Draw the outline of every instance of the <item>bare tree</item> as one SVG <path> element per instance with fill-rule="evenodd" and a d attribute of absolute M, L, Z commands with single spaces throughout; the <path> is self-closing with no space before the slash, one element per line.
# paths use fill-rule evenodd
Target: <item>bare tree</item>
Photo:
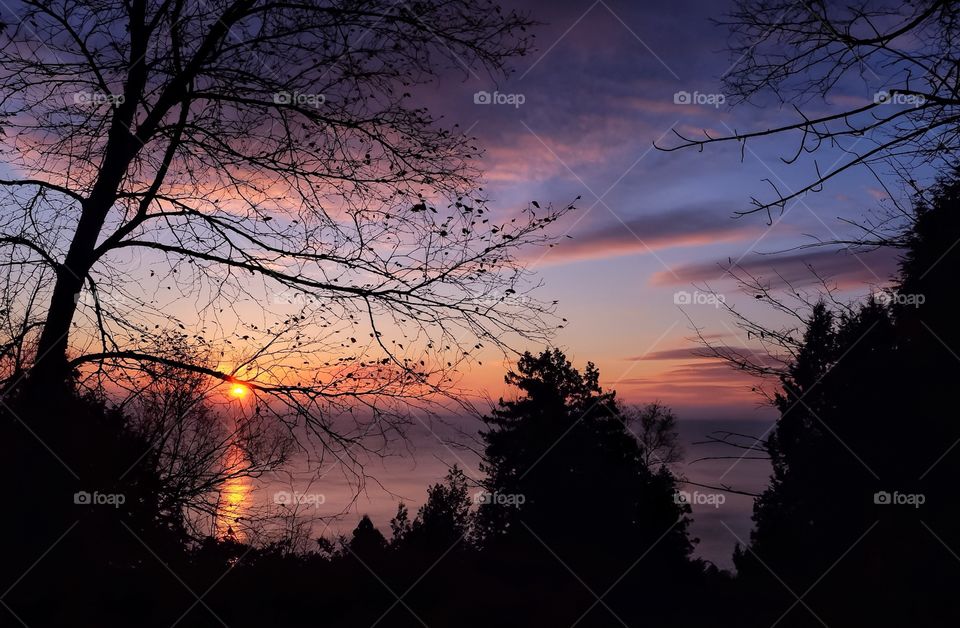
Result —
<path fill-rule="evenodd" d="M 391 400 L 416 401 L 456 383 L 450 374 L 486 343 L 503 348 L 520 338 L 543 339 L 553 327 L 552 304 L 516 296 L 532 286 L 515 254 L 520 246 L 548 244 L 545 228 L 571 207 L 541 209 L 536 202 L 518 212 L 498 216 L 487 207 L 474 165 L 476 142 L 457 128 L 443 128 L 426 110 L 410 103 L 415 89 L 455 69 L 503 74 L 507 60 L 527 51 L 529 18 L 488 3 L 448 0 L 407 3 L 343 0 L 284 3 L 244 0 L 187 3 L 180 0 L 23 0 L 0 36 L 0 81 L 5 155 L 0 243 L 5 246 L 7 286 L 24 305 L 11 327 L 7 387 L 15 389 L 30 366 L 23 394 L 36 403 L 71 375 L 90 388 L 135 390 L 162 368 L 195 373 L 268 397 L 260 407 L 298 435 L 310 435 L 338 457 L 355 450 L 365 437 L 398 427 L 382 421 Z M 180 333 L 198 352 L 172 352 L 165 341 L 170 332 Z M 353 423 L 331 417 L 330 405 L 355 412 Z"/>
<path fill-rule="evenodd" d="M 811 182 L 789 191 L 768 180 L 773 192 L 772 200 L 752 199 L 752 206 L 738 214 L 783 210 L 786 202 L 820 190 L 828 180 L 856 166 L 892 168 L 914 191 L 918 189 L 913 172 L 922 165 L 942 166 L 954 162 L 960 146 L 960 74 L 957 63 L 960 52 L 960 8 L 954 1 L 934 0 L 911 2 L 864 0 L 836 3 L 819 0 L 796 2 L 789 0 L 738 0 L 736 10 L 719 24 L 729 27 L 732 35 L 731 51 L 735 65 L 723 78 L 731 102 L 748 102 L 765 93 L 773 93 L 783 105 L 789 103 L 797 113 L 797 122 L 770 129 L 738 131 L 718 136 L 705 131 L 702 139 L 678 134 L 679 143 L 661 148 L 669 151 L 727 142 L 740 143 L 743 157 L 749 142 L 765 136 L 796 133 L 796 151 L 781 158 L 789 164 L 824 147 L 839 149 L 848 156 L 833 168 L 825 169 L 815 160 Z M 863 85 L 864 103 L 835 113 L 807 116 L 800 107 L 816 98 L 844 94 L 844 88 L 856 82 Z M 909 217 L 909 211 L 899 207 L 901 215 Z"/>
<path fill-rule="evenodd" d="M 144 367 L 148 379 L 124 399 L 118 399 L 117 406 L 127 418 L 129 430 L 149 445 L 136 464 L 146 463 L 156 474 L 161 513 L 180 523 L 194 538 L 211 535 L 224 520 L 225 500 L 225 487 L 257 478 L 288 463 L 295 450 L 295 439 L 283 426 L 271 421 L 255 406 L 228 405 L 213 391 L 216 381 L 199 373 L 163 364 L 149 364 Z M 180 361 L 196 364 L 205 362 L 183 337 L 170 336 L 169 341 Z M 253 524 L 257 524 L 256 513 L 249 507 L 241 514 Z"/>
<path fill-rule="evenodd" d="M 642 406 L 630 406 L 625 409 L 625 421 L 629 429 L 637 438 L 643 453 L 644 464 L 651 469 L 664 465 L 670 465 L 683 460 L 683 450 L 677 430 L 677 418 L 672 410 L 657 400 Z"/>

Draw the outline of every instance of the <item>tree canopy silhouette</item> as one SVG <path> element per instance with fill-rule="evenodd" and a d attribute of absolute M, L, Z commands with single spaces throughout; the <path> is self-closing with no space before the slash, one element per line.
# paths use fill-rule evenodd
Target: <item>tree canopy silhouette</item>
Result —
<path fill-rule="evenodd" d="M 254 394 L 271 397 L 261 410 L 304 424 L 324 448 L 344 450 L 370 431 L 369 419 L 333 425 L 324 411 L 332 404 L 375 406 L 373 421 L 388 417 L 388 398 L 419 401 L 427 391 L 449 387 L 446 375 L 484 342 L 501 346 L 519 338 L 542 338 L 553 326 L 550 304 L 506 298 L 529 287 L 514 254 L 519 246 L 547 242 L 543 229 L 565 211 L 533 206 L 502 216 L 486 207 L 473 162 L 480 148 L 459 129 L 446 127 L 411 100 L 416 89 L 454 67 L 503 74 L 509 61 L 528 50 L 528 17 L 487 2 L 313 2 L 281 4 L 250 0 L 217 0 L 208 4 L 41 0 L 14 3 L 18 20 L 0 30 L 0 85 L 7 166 L 0 188 L 5 211 L 0 226 L 10 304 L 2 355 L 8 387 L 26 382 L 38 404 L 72 376 L 91 389 L 136 388 L 142 374 L 167 365 L 244 386 Z M 195 349 L 187 355 L 169 350 L 166 339 L 177 332 Z M 394 427 L 385 421 L 374 433 Z"/>
<path fill-rule="evenodd" d="M 537 355 L 525 354 L 504 381 L 520 389 L 521 396 L 514 400 L 503 400 L 485 420 L 488 429 L 482 434 L 486 444 L 483 468 L 489 476 L 485 484 L 489 497 L 480 507 L 481 532 L 493 543 L 499 535 L 530 537 L 525 526 L 555 543 L 574 546 L 583 538 L 609 539 L 649 547 L 663 534 L 669 535 L 659 543 L 659 551 L 685 558 L 691 548 L 686 537 L 685 508 L 674 501 L 674 479 L 667 469 L 652 469 L 645 464 L 645 452 L 635 436 L 628 430 L 624 413 L 613 392 L 604 392 L 599 383 L 599 372 L 591 362 L 583 373 L 574 368 L 561 351 L 555 349 Z M 590 516 L 585 520 L 570 517 L 571 504 L 588 501 Z"/>
<path fill-rule="evenodd" d="M 467 485 L 467 479 L 462 470 L 455 466 L 449 472 L 443 482 L 430 486 L 427 491 L 427 500 L 421 507 L 404 538 L 405 542 L 420 552 L 431 554 L 435 558 L 460 546 L 464 548 L 471 544 L 472 516 L 471 508 L 472 504 Z"/>
<path fill-rule="evenodd" d="M 476 515 L 480 544 L 495 554 L 512 558 L 517 566 L 512 578 L 548 573 L 557 586 L 570 587 L 571 600 L 565 608 L 575 608 L 583 591 L 582 584 L 570 580 L 570 571 L 589 586 L 611 593 L 606 602 L 629 616 L 638 609 L 626 603 L 627 590 L 651 600 L 661 593 L 667 600 L 670 579 L 691 583 L 694 571 L 688 561 L 693 544 L 687 533 L 689 506 L 677 499 L 676 479 L 666 465 L 647 466 L 648 453 L 626 424 L 628 419 L 614 393 L 601 389 L 598 369 L 590 362 L 583 372 L 576 370 L 559 349 L 523 355 L 504 381 L 520 390 L 517 399 L 504 400 L 485 418 L 484 449 L 485 495 Z M 611 620 L 608 610 L 592 599 L 581 612 L 595 621 Z M 660 617 L 667 605 L 650 604 L 646 618 Z"/>
<path fill-rule="evenodd" d="M 364 515 L 354 530 L 349 543 L 349 551 L 364 562 L 380 562 L 387 547 L 387 541 L 383 534 L 375 527 L 369 516 Z"/>
<path fill-rule="evenodd" d="M 774 469 L 770 486 L 756 502 L 751 543 L 737 552 L 736 564 L 752 595 L 766 602 L 757 624 L 783 619 L 785 625 L 809 625 L 816 615 L 829 624 L 856 622 L 891 625 L 912 620 L 922 607 L 924 616 L 956 620 L 958 612 L 945 585 L 956 572 L 955 551 L 960 514 L 956 481 L 960 460 L 953 445 L 960 441 L 960 425 L 952 411 L 952 383 L 960 372 L 960 364 L 952 349 L 960 337 L 956 327 L 957 295 L 952 283 L 960 269 L 960 256 L 953 247 L 960 237 L 958 180 L 946 179 L 934 189 L 932 205 L 918 200 L 914 224 L 904 239 L 907 245 L 894 291 L 876 294 L 865 303 L 837 312 L 822 301 L 813 308 L 795 359 L 781 378 L 782 388 L 775 401 L 781 417 L 766 445 Z M 809 593 L 799 605 L 786 589 Z"/>

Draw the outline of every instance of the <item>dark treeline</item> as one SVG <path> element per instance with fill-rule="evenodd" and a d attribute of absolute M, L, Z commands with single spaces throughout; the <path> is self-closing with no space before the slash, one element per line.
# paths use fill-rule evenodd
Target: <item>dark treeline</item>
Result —
<path fill-rule="evenodd" d="M 960 578 L 960 503 L 956 482 L 960 465 L 960 433 L 953 391 L 960 368 L 955 280 L 960 269 L 960 182 L 941 182 L 928 202 L 917 201 L 912 222 L 900 241 L 904 247 L 895 296 L 843 307 L 825 300 L 812 309 L 797 356 L 783 377 L 775 402 L 781 416 L 765 447 L 774 467 L 769 487 L 756 501 L 752 537 L 735 551 L 736 575 L 694 558 L 689 507 L 675 498 L 681 480 L 669 470 L 671 415 L 653 408 L 641 425 L 664 438 L 636 438 L 636 420 L 613 394 L 600 388 L 598 371 L 590 364 L 581 373 L 557 350 L 525 355 L 505 379 L 519 392 L 486 417 L 483 487 L 472 487 L 458 468 L 427 490 L 427 502 L 414 514 L 401 505 L 386 534 L 365 517 L 347 539 L 320 539 L 311 551 L 294 551 L 282 543 L 252 547 L 232 539 L 190 540 L 173 487 L 159 484 L 155 458 L 129 425 L 131 419 L 93 399 L 74 399 L 66 409 L 75 431 L 34 435 L 10 415 L 3 423 L 6 460 L 14 460 L 4 542 L 6 622 L 26 625 L 333 626 L 954 626 L 960 618 L 960 608 L 953 590 Z M 87 477 L 104 477 L 103 492 L 125 494 L 123 506 L 73 504 L 74 483 L 65 469 L 50 467 L 48 445 Z M 38 548 L 54 548 L 38 562 Z"/>

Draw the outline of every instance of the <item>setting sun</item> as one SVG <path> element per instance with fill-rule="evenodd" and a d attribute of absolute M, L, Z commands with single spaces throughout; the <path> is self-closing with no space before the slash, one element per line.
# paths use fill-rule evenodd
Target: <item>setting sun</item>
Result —
<path fill-rule="evenodd" d="M 248 394 L 249 390 L 247 386 L 240 384 L 234 384 L 230 389 L 230 395 L 236 398 L 240 398 L 244 397 Z"/>

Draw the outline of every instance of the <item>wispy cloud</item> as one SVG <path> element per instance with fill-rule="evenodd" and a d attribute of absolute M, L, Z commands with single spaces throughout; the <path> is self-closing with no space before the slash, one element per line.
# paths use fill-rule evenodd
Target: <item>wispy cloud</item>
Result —
<path fill-rule="evenodd" d="M 642 361 L 651 360 L 655 361 L 703 359 L 717 359 L 713 356 L 708 354 L 709 349 L 702 346 L 670 349 L 654 352 L 644 356 L 636 356 L 625 358 L 629 361 Z M 723 345 L 713 345 L 713 349 L 725 352 L 735 352 L 739 355 L 753 359 L 769 359 L 768 354 L 761 349 L 752 349 Z"/>
<path fill-rule="evenodd" d="M 565 241 L 552 252 L 548 262 L 603 258 L 646 253 L 650 251 L 676 247 L 704 245 L 725 241 L 738 241 L 756 237 L 763 227 L 755 222 L 730 219 L 729 214 L 714 209 L 696 208 L 686 208 L 660 213 L 627 218 L 623 222 L 611 221 L 601 226 L 589 228 L 572 234 L 572 239 Z"/>
<path fill-rule="evenodd" d="M 717 281 L 730 276 L 726 271 L 732 267 L 747 272 L 775 287 L 782 287 L 786 281 L 795 287 L 809 286 L 819 283 L 818 275 L 842 287 L 852 285 L 882 284 L 888 281 L 896 270 L 898 252 L 887 247 L 878 250 L 853 252 L 845 248 L 818 249 L 778 255 L 750 255 L 734 264 L 735 260 L 696 263 L 674 267 L 671 272 L 663 271 L 654 274 L 651 279 L 652 285 L 673 285 Z"/>
<path fill-rule="evenodd" d="M 757 384 L 755 379 L 719 360 L 703 358 L 643 377 L 629 378 L 620 381 L 617 386 L 631 398 L 648 400 L 655 399 L 663 400 L 673 406 L 703 405 L 732 408 L 755 404 L 759 398 L 750 388 Z"/>

